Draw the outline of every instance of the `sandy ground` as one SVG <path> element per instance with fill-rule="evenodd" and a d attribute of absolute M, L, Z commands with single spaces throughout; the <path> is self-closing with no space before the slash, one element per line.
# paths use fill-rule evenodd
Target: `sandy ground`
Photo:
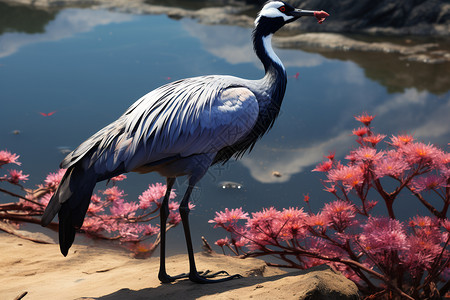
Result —
<path fill-rule="evenodd" d="M 248 298 L 252 295 L 265 294 L 267 290 L 266 286 L 273 285 L 284 276 L 279 276 L 285 272 L 274 268 L 268 268 L 261 260 L 251 259 L 244 260 L 220 255 L 209 255 L 201 253 L 196 254 L 198 270 L 209 269 L 213 271 L 226 270 L 231 274 L 240 273 L 247 278 L 211 285 L 198 285 L 186 280 L 180 280 L 171 284 L 161 284 L 157 278 L 157 274 L 159 267 L 159 258 L 155 257 L 143 260 L 133 259 L 123 252 L 99 248 L 76 245 L 72 247 L 67 257 L 62 256 L 57 245 L 51 244 L 39 244 L 0 232 L 0 250 L 1 256 L 0 279 L 0 299 L 14 299 L 22 293 L 27 292 L 23 299 L 68 299 L 89 298 L 112 299 L 176 299 L 181 297 L 185 299 L 238 299 Z M 168 258 L 167 265 L 168 273 L 174 275 L 188 271 L 187 255 L 179 255 Z"/>
<path fill-rule="evenodd" d="M 327 291 L 335 289 L 347 295 L 357 294 L 356 286 L 344 277 L 335 273 L 328 266 L 321 266 L 305 271 L 286 272 L 277 268 L 269 267 L 260 259 L 241 259 L 218 254 L 196 253 L 197 269 L 216 271 L 225 270 L 232 274 L 240 274 L 245 277 L 221 283 L 201 285 L 182 279 L 170 284 L 161 284 L 157 278 L 159 267 L 159 257 L 145 259 L 133 259 L 126 252 L 81 245 L 73 245 L 66 258 L 59 253 L 59 246 L 54 244 L 39 244 L 0 232 L 0 299 L 10 300 L 17 299 L 26 292 L 22 299 L 86 299 L 118 300 L 123 299 L 250 299 L 304 299 L 306 294 L 316 292 L 318 286 Z M 167 258 L 167 271 L 169 275 L 184 273 L 188 271 L 187 255 L 178 255 Z M 356 299 L 354 296 L 346 299 Z"/>

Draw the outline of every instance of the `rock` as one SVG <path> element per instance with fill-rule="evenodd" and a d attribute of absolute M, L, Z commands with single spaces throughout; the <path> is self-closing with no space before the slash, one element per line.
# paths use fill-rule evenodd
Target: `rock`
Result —
<path fill-rule="evenodd" d="M 379 52 L 400 54 L 400 59 L 426 63 L 439 63 L 450 62 L 450 52 L 443 50 L 430 51 L 440 46 L 436 43 L 427 43 L 415 45 L 402 45 L 386 42 L 371 42 L 359 41 L 340 34 L 332 33 L 306 33 L 294 36 L 284 37 L 276 37 L 274 42 L 277 47 L 286 48 L 320 48 L 322 52 L 327 49 L 333 51 L 352 51 L 375 52 Z"/>
<path fill-rule="evenodd" d="M 346 32 L 357 33 L 386 34 L 391 35 L 421 35 L 450 36 L 450 4 L 448 1 L 434 0 L 396 0 L 398 1 L 384 0 L 375 1 L 369 0 L 343 0 L 339 1 L 329 0 L 295 0 L 291 2 L 294 6 L 306 9 L 327 11 L 330 15 L 322 25 L 318 27 L 314 20 L 302 20 L 302 22 L 295 22 L 291 24 L 291 28 L 300 29 L 306 31 Z"/>
<path fill-rule="evenodd" d="M 289 28 L 299 30 L 312 32 L 322 31 L 333 32 L 362 33 L 400 35 L 421 35 L 450 36 L 450 5 L 449 1 L 433 0 L 400 0 L 396 1 L 386 0 L 375 1 L 371 0 L 291 0 L 290 4 L 304 9 L 317 10 L 324 10 L 331 14 L 324 23 L 319 26 L 314 18 L 303 18 L 301 22 L 294 22 L 289 24 Z M 251 26 L 254 19 L 243 12 L 262 6 L 265 0 L 256 1 L 230 0 L 217 1 L 208 4 L 208 7 L 195 10 L 186 8 L 168 6 L 154 5 L 151 1 L 137 0 L 11 0 L 3 1 L 45 8 L 52 8 L 82 6 L 101 7 L 110 8 L 137 13 L 164 13 L 174 18 L 191 17 L 207 24 L 230 24 L 242 26 Z M 184 6 L 181 2 L 176 5 Z M 247 3 L 253 3 L 250 7 Z M 214 5 L 219 7 L 210 7 Z"/>
<path fill-rule="evenodd" d="M 297 299 L 306 300 L 334 300 L 355 299 L 359 299 L 358 290 L 357 285 L 341 274 L 336 272 L 326 265 L 322 265 L 306 270 L 304 274 L 300 274 L 295 277 L 299 280 L 294 284 L 297 286 L 290 287 L 294 290 L 298 290 L 300 291 L 296 296 Z"/>

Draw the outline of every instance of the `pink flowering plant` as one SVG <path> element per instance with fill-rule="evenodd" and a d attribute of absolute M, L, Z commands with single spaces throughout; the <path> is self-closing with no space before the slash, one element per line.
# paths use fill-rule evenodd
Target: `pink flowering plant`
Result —
<path fill-rule="evenodd" d="M 91 200 L 84 223 L 80 231 L 90 237 L 116 241 L 125 246 L 133 252 L 135 257 L 142 258 L 150 256 L 160 243 L 160 227 L 154 220 L 159 221 L 159 209 L 167 187 L 159 183 L 150 185 L 138 198 L 137 202 L 127 201 L 125 191 L 119 188 L 117 183 L 126 179 L 126 175 L 120 175 L 111 179 L 112 186 L 93 194 Z M 5 188 L 0 185 L 0 192 L 19 199 L 15 202 L 0 204 L 0 230 L 21 236 L 16 230 L 22 222 L 39 224 L 44 210 L 53 194 L 56 190 L 66 170 L 61 169 L 57 172 L 48 174 L 43 183 L 33 190 L 25 188 L 22 183 L 30 177 L 15 169 L 9 169 L 6 174 L 0 177 L 0 184 L 10 184 L 21 191 L 24 195 Z M 178 210 L 179 205 L 175 201 L 169 201 L 170 214 L 168 219 L 167 230 L 177 226 L 181 220 Z M 18 160 L 19 156 L 3 149 L 0 153 L 0 171 L 3 166 L 10 164 L 21 165 Z M 48 227 L 56 231 L 58 227 L 56 222 L 52 222 Z M 173 191 L 170 196 L 171 200 L 176 196 Z"/>
<path fill-rule="evenodd" d="M 433 299 L 446 296 L 450 288 L 450 222 L 448 218 L 448 210 L 450 203 L 450 154 L 435 146 L 415 141 L 413 137 L 408 135 L 393 136 L 387 140 L 384 148 L 380 147 L 386 135 L 376 134 L 370 126 L 374 116 L 363 114 L 354 118 L 364 125 L 352 131 L 358 146 L 345 157 L 345 162 L 337 161 L 333 152 L 313 170 L 325 174 L 323 182 L 325 189 L 334 199 L 328 203 L 317 213 L 298 208 L 286 208 L 279 210 L 272 207 L 249 215 L 240 208 L 216 212 L 215 218 L 209 221 L 216 227 L 225 229 L 230 236 L 215 242 L 224 252 L 226 248 L 237 256 L 248 257 L 274 256 L 283 263 L 266 263 L 275 266 L 304 269 L 324 263 L 328 264 L 355 282 L 363 295 L 370 299 Z M 409 220 L 401 221 L 395 215 L 394 202 L 399 209 L 414 199 L 423 205 L 423 215 L 411 216 Z M 387 212 L 385 216 L 374 215 L 374 206 Z M 309 199 L 307 194 L 304 199 L 309 208 Z"/>

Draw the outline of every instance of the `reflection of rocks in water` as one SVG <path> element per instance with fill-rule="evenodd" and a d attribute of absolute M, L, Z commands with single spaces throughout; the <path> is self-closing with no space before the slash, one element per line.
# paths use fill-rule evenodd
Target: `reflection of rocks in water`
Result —
<path fill-rule="evenodd" d="M 49 21 L 53 20 L 56 16 L 56 12 L 52 12 L 43 10 L 38 10 L 31 7 L 19 5 L 11 5 L 1 2 L 0 3 L 0 35 L 6 32 L 22 32 L 31 34 L 36 33 L 41 33 L 45 32 L 45 27 Z"/>
<path fill-rule="evenodd" d="M 66 155 L 70 153 L 71 151 L 72 153 L 72 149 L 66 146 L 60 146 L 58 147 L 57 148 L 58 152 L 59 152 L 64 155 Z"/>
<path fill-rule="evenodd" d="M 444 75 L 448 72 L 450 61 L 450 46 L 448 41 L 429 42 L 420 41 L 411 46 L 407 43 L 387 42 L 387 37 L 363 37 L 358 40 L 346 37 L 338 34 L 322 33 L 311 33 L 288 37 L 277 37 L 276 42 L 278 46 L 288 48 L 296 48 L 315 53 L 319 53 L 328 58 L 353 61 L 365 70 L 366 76 L 386 86 L 389 92 L 399 92 L 411 87 L 437 94 L 446 93 L 450 88 L 450 77 Z M 133 1 L 117 0 L 113 1 L 101 0 L 91 1 L 91 8 L 97 8 L 112 9 L 139 14 L 165 14 L 173 18 L 195 18 L 199 23 L 208 24 L 218 24 L 253 27 L 253 18 L 247 15 L 248 9 L 256 6 L 246 5 L 253 1 L 223 0 L 207 1 L 203 0 L 181 1 L 143 0 Z M 0 34 L 5 31 L 43 32 L 47 22 L 54 18 L 57 13 L 29 8 L 35 6 L 53 9 L 80 5 L 80 0 L 23 0 L 11 1 L 31 6 L 9 6 L 0 1 Z M 340 14 L 341 8 L 336 8 L 334 12 L 326 7 L 334 7 L 339 4 L 330 4 L 328 0 L 316 2 L 311 6 L 309 0 L 295 2 L 297 6 L 315 9 L 320 7 L 334 14 L 323 24 L 319 26 L 312 20 L 303 20 L 297 23 L 302 24 L 310 21 L 319 30 L 328 28 L 323 25 L 331 26 L 335 20 L 358 10 L 363 10 L 367 3 L 363 1 L 353 10 Z M 439 20 L 445 23 L 448 18 L 444 11 Z M 343 7 L 350 5 L 351 0 L 344 0 Z M 365 16 L 363 22 L 374 23 Z M 446 43 L 446 47 L 441 47 L 441 43 Z M 357 31 L 355 26 L 351 31 Z M 373 5 L 380 7 L 378 3 Z"/>
<path fill-rule="evenodd" d="M 182 0 L 145 0 L 146 4 L 163 6 L 180 8 L 190 10 L 197 10 L 210 7 L 219 7 L 227 5 L 240 5 L 236 1 L 228 0 L 188 0 L 190 1 Z M 241 2 L 250 2 L 248 1 L 238 1 Z"/>
<path fill-rule="evenodd" d="M 243 185 L 239 183 L 230 181 L 221 181 L 223 182 L 219 182 L 218 187 L 222 189 L 242 189 L 243 187 Z"/>
<path fill-rule="evenodd" d="M 450 77 L 446 75 L 450 67 L 450 47 L 447 41 L 442 40 L 438 43 L 426 43 L 422 41 L 416 44 L 409 40 L 395 40 L 388 42 L 369 41 L 366 36 L 366 41 L 357 40 L 337 34 L 323 33 L 310 33 L 289 37 L 282 37 L 275 40 L 277 47 L 301 49 L 308 52 L 319 53 L 327 58 L 353 61 L 363 68 L 367 77 L 378 82 L 387 88 L 389 93 L 405 91 L 403 89 L 414 87 L 420 91 L 425 90 L 435 94 L 442 94 L 450 90 Z"/>
<path fill-rule="evenodd" d="M 450 63 L 430 64 L 412 61 L 408 61 L 400 60 L 397 54 L 382 54 L 374 52 L 352 52 L 349 56 L 349 53 L 337 52 L 326 52 L 321 54 L 328 58 L 332 58 L 344 60 L 350 60 L 356 63 L 364 70 L 366 77 L 375 81 L 386 87 L 389 93 L 403 92 L 408 88 L 414 88 L 420 91 L 427 91 L 434 94 L 444 94 L 450 90 L 450 77 L 447 75 L 450 68 Z"/>

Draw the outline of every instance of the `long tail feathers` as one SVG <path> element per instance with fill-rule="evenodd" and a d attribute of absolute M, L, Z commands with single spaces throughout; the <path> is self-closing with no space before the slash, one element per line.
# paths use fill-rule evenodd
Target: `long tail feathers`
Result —
<path fill-rule="evenodd" d="M 65 257 L 74 240 L 76 231 L 82 226 L 90 201 L 98 177 L 93 173 L 74 166 L 67 170 L 57 190 L 51 199 L 45 211 L 41 221 L 42 226 L 46 226 L 52 221 L 56 214 L 58 214 L 59 220 L 59 241 L 61 252 Z"/>
<path fill-rule="evenodd" d="M 49 202 L 47 206 L 41 219 L 41 225 L 45 227 L 52 221 L 61 208 L 61 204 L 65 202 L 65 201 L 71 196 L 67 194 L 70 193 L 70 186 L 71 176 L 74 168 L 71 168 L 66 171 L 59 185 L 57 190 L 52 197 Z"/>

